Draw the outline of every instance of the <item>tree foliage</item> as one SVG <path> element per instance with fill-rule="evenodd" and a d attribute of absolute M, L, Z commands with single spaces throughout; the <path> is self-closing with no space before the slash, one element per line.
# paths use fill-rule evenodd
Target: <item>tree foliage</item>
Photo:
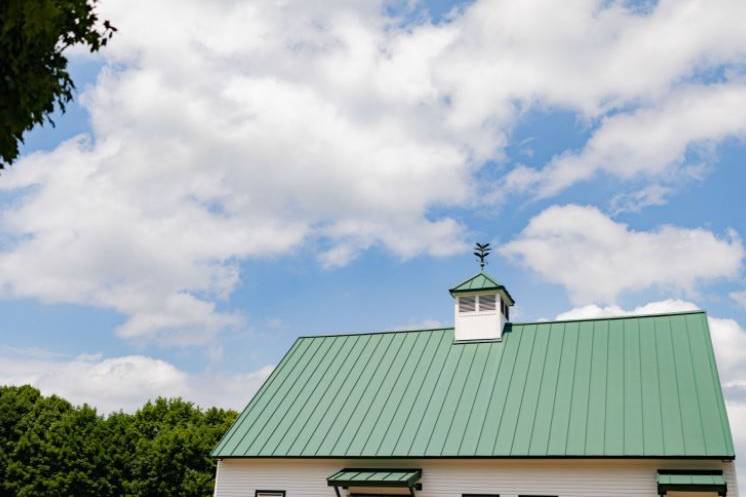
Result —
<path fill-rule="evenodd" d="M 83 45 L 93 53 L 106 44 L 116 29 L 107 21 L 100 23 L 95 11 L 96 0 L 1 0 L 0 5 L 0 168 L 17 158 L 24 132 L 47 120 L 53 124 L 49 116 L 57 106 L 63 111 L 73 97 L 74 84 L 67 69 L 67 59 L 64 54 L 65 49 L 74 45 Z"/>
<path fill-rule="evenodd" d="M 208 453 L 235 418 L 235 411 L 212 408 L 204 410 L 180 399 L 159 399 L 148 403 L 132 415 L 120 412 L 104 417 L 87 405 L 77 407 L 56 396 L 45 397 L 31 386 L 17 387 L 0 387 L 0 497 L 72 496 L 81 497 L 206 497 L 212 494 L 215 465 Z"/>

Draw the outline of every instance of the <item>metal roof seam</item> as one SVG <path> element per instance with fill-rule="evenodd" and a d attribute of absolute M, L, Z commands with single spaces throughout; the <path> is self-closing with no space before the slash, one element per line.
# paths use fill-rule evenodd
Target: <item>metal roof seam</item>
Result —
<path fill-rule="evenodd" d="M 362 352 L 365 346 L 361 346 L 357 356 L 353 356 L 352 352 L 358 345 L 360 341 L 360 337 L 355 337 L 349 352 L 344 357 L 343 365 L 337 371 L 322 395 L 317 402 L 317 407 L 326 396 L 330 389 L 337 381 L 341 377 L 349 373 L 342 373 L 347 370 L 345 364 L 349 363 L 349 371 L 353 368 L 357 359 Z M 323 414 L 319 418 L 314 429 L 310 431 L 311 436 L 308 437 L 305 443 L 298 453 L 302 454 L 310 441 L 313 437 L 313 435 L 331 406 L 330 402 Z M 290 445 L 290 451 L 297 444 L 301 435 L 312 418 L 312 416 L 308 416 L 293 440 Z M 333 398 L 335 401 L 339 391 L 338 389 Z"/>
<path fill-rule="evenodd" d="M 559 368 L 555 380 L 555 385 L 551 412 L 549 425 L 547 433 L 548 433 L 548 441 L 552 440 L 551 439 L 552 429 L 553 427 L 554 415 L 556 407 L 559 381 L 560 376 L 559 373 Z M 559 348 L 559 358 L 560 366 L 561 368 L 562 352 L 564 345 L 566 324 L 562 322 L 561 328 L 562 330 L 560 343 Z M 549 442 L 548 442 L 544 453 L 549 453 Z M 553 324 L 552 328 L 555 326 Z M 550 330 L 551 333 L 551 327 Z"/>
<path fill-rule="evenodd" d="M 680 393 L 681 385 L 681 376 L 679 372 L 679 368 L 676 353 L 672 353 L 672 360 L 674 367 L 674 382 L 676 393 L 676 398 L 680 413 L 682 413 L 682 417 L 680 427 L 682 442 L 684 453 L 687 453 L 687 444 L 688 438 L 685 434 L 684 429 L 684 425 L 683 412 L 681 402 L 681 391 Z M 667 323 L 667 327 L 671 338 L 672 348 L 674 348 L 674 343 L 673 330 L 671 326 L 671 322 L 670 319 Z"/>
<path fill-rule="evenodd" d="M 573 356 L 573 368 L 572 381 L 570 395 L 570 406 L 574 405 L 573 404 L 577 372 L 578 358 L 579 354 L 578 354 L 580 346 L 580 328 L 578 324 L 578 337 L 576 341 L 576 347 L 575 352 Z M 572 411 L 568 416 L 567 424 L 566 426 L 565 441 L 564 445 L 565 449 L 565 456 L 567 453 L 567 449 L 569 442 L 570 424 L 572 417 Z"/>
<path fill-rule="evenodd" d="M 543 357 L 540 362 L 541 366 L 538 383 L 539 386 L 536 390 L 536 395 L 537 399 L 535 404 L 538 404 L 538 398 L 541 393 L 541 389 L 542 381 L 546 367 L 547 359 L 549 351 L 549 335 L 547 338 L 547 344 L 545 347 Z M 529 431 L 527 445 L 529 454 L 530 453 L 534 430 L 537 418 L 536 406 L 532 410 L 533 414 L 532 416 L 531 427 Z M 515 433 L 511 447 L 511 454 L 515 443 Z M 523 404 L 521 407 L 521 412 L 523 409 Z"/>
<path fill-rule="evenodd" d="M 704 448 L 704 453 L 709 453 L 707 439 L 705 431 L 703 414 L 699 389 L 696 376 L 692 366 L 695 360 L 692 351 L 691 335 L 689 323 L 688 319 L 683 319 L 686 338 L 686 347 L 688 358 L 686 362 L 690 366 L 691 378 L 693 387 L 696 393 L 697 415 L 699 423 L 699 427 L 701 431 Z"/>
<path fill-rule="evenodd" d="M 606 453 L 606 445 L 607 439 L 606 435 L 608 430 L 609 392 L 608 384 L 609 378 L 609 359 L 610 337 L 610 327 L 608 322 L 606 322 L 606 355 L 604 377 L 604 389 L 605 393 L 604 398 L 604 404 L 603 427 L 604 425 L 601 448 L 603 453 Z"/>
<path fill-rule="evenodd" d="M 472 360 L 469 365 L 466 375 L 455 405 L 458 407 L 460 405 L 467 382 L 468 383 L 474 363 L 474 360 Z M 454 409 L 451 419 L 449 423 L 449 427 L 446 433 L 450 433 L 453 427 L 453 423 L 456 419 L 457 409 Z M 445 449 L 447 441 L 447 437 L 445 437 L 440 451 L 440 455 L 442 455 Z M 474 355 L 476 355 L 476 348 L 474 351 Z M 462 354 L 463 357 L 463 351 Z M 437 426 L 437 420 L 436 423 Z"/>
<path fill-rule="evenodd" d="M 329 411 L 332 405 L 336 401 L 343 386 L 350 372 L 353 368 L 365 349 L 365 345 L 360 343 L 360 337 L 356 337 L 349 352 L 345 355 L 343 366 L 339 368 L 333 379 L 329 384 L 310 415 L 301 428 L 290 446 L 291 450 L 299 442 L 299 438 L 318 409 L 321 402 L 326 397 L 329 390 L 334 384 L 338 382 L 338 378 L 342 378 L 338 387 L 334 392 L 331 400 L 325 408 L 323 413 L 319 416 L 313 429 L 308 431 L 309 435 L 302 447 L 299 448 L 298 453 L 303 454 L 316 433 L 316 432 Z M 357 348 L 359 348 L 356 356 L 351 352 Z"/>
<path fill-rule="evenodd" d="M 452 329 L 416 334 L 383 334 L 312 338 L 297 340 L 211 454 L 220 458 L 334 457 L 363 458 L 662 458 L 733 459 L 733 446 L 705 313 L 691 313 L 648 318 L 513 325 L 503 341 L 454 346 Z"/>
<path fill-rule="evenodd" d="M 224 435 L 216 446 L 213 452 L 218 452 L 222 450 L 227 442 L 238 429 L 241 425 L 241 421 L 247 417 L 251 411 L 250 407 L 261 399 L 264 394 L 279 375 L 273 374 L 266 379 L 257 392 L 246 404 L 243 410 L 234 423 Z M 300 339 L 296 339 L 287 354 L 281 360 L 275 370 L 279 372 L 291 359 L 297 350 Z"/>
<path fill-rule="evenodd" d="M 387 343 L 384 351 L 378 359 L 376 367 L 367 379 L 365 387 L 360 390 L 360 394 L 357 398 L 348 418 L 345 423 L 332 447 L 332 453 L 342 454 L 340 452 L 336 452 L 336 448 L 339 444 L 341 438 L 345 433 L 349 424 L 357 410 L 364 395 L 370 385 L 370 383 L 375 375 L 375 372 L 379 370 L 382 362 L 394 340 L 393 337 Z M 380 343 L 375 346 L 374 355 L 381 345 Z M 389 337 L 385 336 L 382 340 Z M 354 388 L 351 393 L 356 390 Z"/>
<path fill-rule="evenodd" d="M 593 378 L 593 365 L 594 361 L 591 358 L 589 366 L 589 378 L 588 384 L 587 397 L 586 418 L 588 417 L 590 412 L 591 398 L 591 388 L 592 382 L 590 379 Z M 584 434 L 583 448 L 583 452 L 585 455 L 588 451 L 588 436 L 589 426 L 586 419 Z M 591 338 L 590 349 L 592 355 L 594 349 L 595 335 L 595 326 L 592 326 L 590 330 Z"/>
<path fill-rule="evenodd" d="M 622 358 L 621 362 L 622 366 L 622 402 L 625 406 L 627 397 L 627 378 L 626 373 L 627 363 L 626 365 L 627 352 L 625 347 L 627 334 L 625 332 L 622 336 Z M 627 418 L 625 409 L 621 409 L 622 419 L 621 427 L 622 431 L 622 453 L 626 453 L 626 424 Z"/>
<path fill-rule="evenodd" d="M 482 435 L 489 410 L 491 404 L 494 399 L 494 390 L 496 386 L 498 377 L 503 364 L 502 358 L 506 345 L 501 343 L 502 346 L 497 350 L 495 360 L 496 363 L 495 372 L 492 378 L 491 388 L 489 387 L 490 394 L 484 408 L 484 413 L 480 424 L 480 428 L 475 440 L 473 452 L 469 455 L 475 456 L 479 449 L 479 442 L 482 438 Z M 461 444 L 462 446 L 465 439 L 466 441 L 466 435 L 464 435 Z M 458 454 L 462 455 L 462 450 L 460 446 Z M 474 414 L 473 413 L 470 413 L 470 417 Z"/>
<path fill-rule="evenodd" d="M 274 416 L 268 419 L 262 430 L 266 429 L 268 422 L 277 420 L 275 426 L 271 430 L 268 438 L 260 445 L 256 451 L 256 453 L 261 453 L 264 448 L 274 435 L 277 429 L 282 423 L 290 411 L 291 407 L 287 408 L 278 419 Z M 330 350 L 334 347 L 336 340 L 323 340 L 333 342 L 324 351 L 319 359 L 319 361 L 313 369 L 314 371 L 310 372 L 307 377 L 301 388 L 301 392 L 317 371 L 328 355 Z M 278 407 L 283 405 L 292 388 L 284 395 Z M 322 348 L 321 344 L 317 349 L 312 358 L 311 361 L 315 360 L 317 355 Z M 254 445 L 255 442 L 251 442 L 246 450 L 250 451 Z M 293 400 L 293 402 L 298 399 L 297 398 Z"/>
<path fill-rule="evenodd" d="M 313 373 L 309 375 L 304 386 L 310 382 L 320 370 L 323 364 L 326 364 L 324 371 L 326 372 L 334 361 L 334 354 L 339 355 L 338 352 L 343 350 L 348 340 L 347 336 L 346 338 L 334 342 L 339 342 L 339 351 L 334 352 L 336 343 L 332 343 L 329 349 L 325 351 L 317 367 L 315 368 Z M 261 453 L 277 431 L 282 426 L 284 421 L 293 409 L 295 403 L 299 397 L 296 397 L 291 405 L 284 412 L 271 434 L 257 452 Z M 295 424 L 298 418 L 307 405 L 308 399 L 312 397 L 321 383 L 316 380 L 304 403 L 297 409 L 295 414 L 292 418 L 291 425 Z M 274 455 L 285 439 L 290 434 L 286 429 L 283 434 L 281 429 L 279 439 L 275 442 L 270 455 Z M 327 358 L 332 355 L 331 359 L 327 361 Z"/>
<path fill-rule="evenodd" d="M 381 407 L 381 411 L 384 408 L 394 389 L 394 387 L 406 364 L 413 351 L 414 347 L 405 347 L 403 343 L 402 346 L 397 351 L 396 356 L 392 362 L 392 367 L 396 360 L 402 351 L 407 350 L 404 362 L 398 370 L 396 374 L 396 379 L 392 385 L 386 398 Z M 365 417 L 366 419 L 371 411 L 370 411 L 388 376 L 393 371 L 389 369 L 379 385 L 377 391 L 367 409 Z M 364 452 L 365 447 L 374 431 L 375 423 L 374 423 L 369 431 L 361 450 Z M 346 453 L 348 452 L 359 432 L 362 425 L 362 423 L 356 431 L 349 444 Z M 404 342 L 405 340 L 410 337 L 405 337 Z M 380 409 L 378 415 L 380 417 Z"/>
<path fill-rule="evenodd" d="M 350 395 L 356 388 L 358 383 L 366 370 L 368 365 L 375 354 L 376 349 L 378 348 L 378 343 L 373 348 L 373 349 L 367 357 L 364 366 L 362 367 L 345 399 L 343 400 L 343 404 L 348 401 Z M 342 412 L 341 407 L 336 413 L 333 420 L 327 429 L 322 440 L 326 441 L 332 428 Z M 366 338 L 368 343 L 365 343 L 361 354 L 368 349 L 371 344 L 370 343 L 374 338 L 378 338 L 378 341 L 381 341 L 383 335 L 378 335 L 374 336 L 368 335 Z M 313 455 L 317 455 L 323 444 L 322 442 L 317 448 Z M 334 443 L 336 446 L 338 439 Z M 332 444 L 332 449 L 335 447 Z M 339 436 L 341 436 L 341 432 Z"/>
<path fill-rule="evenodd" d="M 411 416 L 414 411 L 417 404 L 417 399 L 419 399 L 422 394 L 422 390 L 426 382 L 430 375 L 426 374 L 420 383 L 416 394 L 413 400 L 409 411 L 397 437 L 396 441 L 393 445 L 393 450 L 395 453 L 401 441 L 401 437 L 405 432 L 411 418 Z M 437 353 L 434 353 L 429 364 L 427 372 L 429 373 L 430 371 L 436 363 Z M 439 344 L 445 341 L 449 338 L 447 334 L 443 334 Z M 410 446 L 407 450 L 412 447 L 410 442 Z M 441 370 L 442 372 L 442 365 Z"/>
<path fill-rule="evenodd" d="M 461 454 L 463 442 L 465 440 L 468 427 L 474 412 L 474 407 L 478 399 L 478 395 L 480 390 L 489 361 L 490 360 L 486 359 L 482 367 L 482 371 L 480 375 L 479 381 L 477 385 L 471 407 L 470 407 L 463 432 L 462 433 L 456 451 L 457 454 Z M 494 342 L 489 344 L 489 348 L 490 352 L 495 344 Z M 489 358 L 489 352 L 488 355 Z"/>
<path fill-rule="evenodd" d="M 645 434 L 645 409 L 643 389 L 642 387 L 639 389 L 640 393 L 640 417 L 641 433 Z M 642 353 L 642 342 L 640 332 L 640 326 L 639 321 L 635 321 L 637 334 L 636 332 L 638 347 L 638 352 Z M 642 361 L 641 356 L 638 362 L 638 371 L 639 377 L 642 382 L 643 374 Z M 645 438 L 643 435 L 641 438 L 641 452 L 645 455 Z"/>
<path fill-rule="evenodd" d="M 516 355 L 511 357 L 512 359 L 512 363 L 510 367 L 510 373 L 507 380 L 507 386 L 500 396 L 493 397 L 493 402 L 498 402 L 498 398 L 502 400 L 499 410 L 499 415 L 495 421 L 495 433 L 490 445 L 490 449 L 488 453 L 493 453 L 496 445 L 502 420 L 507 402 L 508 388 L 511 384 L 517 360 L 517 355 L 520 349 L 520 345 L 522 342 L 524 334 L 516 338 L 519 342 L 515 345 Z M 513 337 L 509 335 L 506 340 L 510 339 L 510 345 L 512 345 Z M 500 378 L 499 376 L 495 386 L 496 387 Z M 506 342 L 506 348 L 509 346 Z"/>
<path fill-rule="evenodd" d="M 427 412 L 434 393 L 437 387 L 444 370 L 445 370 L 448 358 L 454 350 L 452 347 L 445 355 L 436 379 L 432 386 L 432 388 L 428 397 L 428 401 L 426 402 L 424 412 Z M 418 434 L 422 427 L 422 423 L 420 423 L 418 427 L 415 431 L 409 446 L 406 452 L 407 455 L 410 455 Z M 460 347 L 460 351 L 464 350 Z"/>
<path fill-rule="evenodd" d="M 337 376 L 342 368 L 340 366 L 333 375 L 331 379 L 326 386 L 323 393 L 318 398 L 315 405 L 317 406 L 330 387 L 335 381 Z M 341 342 L 337 356 L 345 358 L 342 360 L 343 365 L 349 354 L 341 354 L 350 340 L 350 337 L 345 337 Z M 303 432 L 303 430 L 310 419 L 308 415 L 287 449 L 291 449 L 297 439 Z M 286 432 L 277 443 L 272 452 L 272 456 L 276 453 L 279 447 L 281 447 L 283 442 L 290 433 L 291 432 L 287 431 Z M 307 405 L 304 404 L 302 408 L 298 410 L 292 422 L 293 425 L 303 412 Z M 312 397 L 321 383 L 321 381 L 317 382 L 309 396 Z M 325 371 L 328 371 L 332 364 L 334 364 L 334 357 L 327 365 Z M 327 353 L 327 354 L 331 353 L 331 348 Z M 352 345 L 354 347 L 354 341 Z M 282 424 L 280 423 L 278 427 Z"/>
<path fill-rule="evenodd" d="M 523 402 L 523 397 L 526 392 L 526 383 L 528 380 L 528 376 L 531 369 L 527 364 L 525 375 L 522 376 L 523 381 L 520 390 L 520 399 L 518 402 L 518 412 L 520 412 L 521 405 Z M 536 342 L 536 333 L 531 333 L 531 345 L 528 350 L 529 364 L 531 356 L 534 352 L 534 345 Z M 515 429 L 513 429 L 510 445 L 509 453 L 512 454 L 513 446 L 513 442 L 515 439 Z M 498 429 L 494 447 L 492 450 L 494 453 L 497 446 L 497 442 L 500 438 L 500 429 Z M 503 415 L 500 419 L 500 428 L 505 418 L 505 411 L 503 411 Z M 507 397 L 505 404 L 507 407 Z M 514 420 L 509 419 L 509 423 Z M 514 428 L 517 424 L 513 424 Z M 510 394 L 510 389 L 507 393 Z"/>
<path fill-rule="evenodd" d="M 658 387 L 658 398 L 662 399 L 661 391 L 662 391 L 661 383 L 660 362 L 660 353 L 658 345 L 657 335 L 655 335 L 652 343 L 654 347 L 656 360 L 655 362 L 657 374 L 656 375 L 656 383 Z M 661 427 L 666 419 L 663 412 L 663 405 L 662 400 L 658 402 Z M 664 452 L 666 452 L 666 434 L 664 429 L 660 431 L 661 435 L 662 447 Z M 655 324 L 653 327 L 655 328 Z"/>
<path fill-rule="evenodd" d="M 395 441 L 392 446 L 394 451 L 395 451 L 405 427 L 408 422 L 415 404 L 415 401 L 413 400 L 409 410 Z M 403 404 L 400 403 L 397 407 L 387 429 L 387 433 L 391 429 L 391 425 L 397 417 L 399 410 Z M 429 371 L 432 366 L 434 359 L 435 361 L 436 354 L 434 354 L 430 357 L 430 361 L 425 371 Z M 383 437 L 375 452 L 378 455 L 387 437 Z M 419 383 L 414 399 L 416 399 L 419 395 L 424 382 L 424 378 L 423 381 Z M 404 391 L 405 396 L 414 380 L 414 373 Z M 430 345 L 432 334 L 426 342 L 424 350 L 427 350 Z M 446 334 L 442 334 L 439 338 L 441 342 L 445 339 Z M 425 355 L 423 354 L 419 360 Z"/>
<path fill-rule="evenodd" d="M 402 406 L 402 400 L 406 395 L 410 388 L 415 377 L 414 372 L 409 378 L 407 382 L 402 389 L 400 397 L 393 411 L 381 438 L 373 453 L 377 455 L 379 454 L 387 435 L 390 431 L 393 423 L 397 416 L 397 414 Z M 433 335 L 431 335 L 426 338 L 425 343 L 422 348 L 423 352 L 418 355 L 417 360 L 414 366 L 414 371 L 417 371 L 422 361 L 425 356 L 424 351 L 426 351 L 430 345 Z"/>
<path fill-rule="evenodd" d="M 413 350 L 404 346 L 403 342 L 398 348 L 390 364 L 386 367 L 385 372 L 379 383 L 366 408 L 365 413 L 362 419 L 367 420 L 371 416 L 371 411 L 374 407 L 378 398 L 382 388 L 387 384 L 387 380 L 395 370 L 395 366 L 398 362 L 403 350 L 407 359 Z M 360 429 L 365 425 L 361 423 L 356 430 L 354 434 L 351 438 L 346 450 L 345 454 L 349 453 L 350 449 L 360 433 Z M 402 369 L 406 363 L 406 359 L 398 368 L 397 378 L 401 375 Z M 375 426 L 375 422 L 370 428 L 369 434 L 366 438 L 366 442 Z M 408 335 L 401 339 L 405 342 L 412 335 Z M 361 447 L 361 451 L 364 451 L 365 443 Z M 393 390 L 395 383 L 390 386 Z M 380 416 L 380 412 L 374 417 Z M 385 404 L 379 408 L 383 409 Z"/>
<path fill-rule="evenodd" d="M 429 446 L 432 440 L 433 435 L 440 419 L 445 403 L 444 401 L 438 410 L 438 414 L 436 417 L 429 435 L 428 434 L 428 439 L 423 448 L 423 453 L 428 454 Z M 456 362 L 456 365 L 454 369 L 454 374 L 449 377 L 448 386 L 445 391 L 444 399 L 447 398 L 453 383 L 453 381 L 456 375 L 455 372 L 458 371 L 458 365 L 460 364 L 466 349 L 465 347 L 460 347 L 459 356 Z M 430 400 L 432 402 L 432 395 Z"/>
<path fill-rule="evenodd" d="M 234 445 L 234 452 L 242 444 L 244 439 L 259 420 L 276 395 L 281 391 L 286 381 L 290 378 L 297 367 L 304 362 L 303 360 L 313 344 L 311 340 L 309 345 L 304 349 L 298 362 L 294 364 L 294 365 L 282 381 L 279 388 L 269 399 L 262 408 L 256 419 L 249 425 L 243 435 L 238 439 Z M 317 351 L 318 346 L 316 348 Z"/>

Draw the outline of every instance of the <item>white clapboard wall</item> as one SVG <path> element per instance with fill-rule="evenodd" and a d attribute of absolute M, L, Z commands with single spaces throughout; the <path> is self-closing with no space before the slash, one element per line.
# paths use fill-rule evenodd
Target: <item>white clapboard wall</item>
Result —
<path fill-rule="evenodd" d="M 303 459 L 226 459 L 218 462 L 215 490 L 215 497 L 255 497 L 255 490 L 284 490 L 287 497 L 334 497 L 334 489 L 327 486 L 325 478 L 344 467 L 377 468 L 421 468 L 423 489 L 416 494 L 422 497 L 459 497 L 464 493 L 498 494 L 502 497 L 533 495 L 567 497 L 653 497 L 657 496 L 656 473 L 657 469 L 722 469 L 728 485 L 728 497 L 738 497 L 734 464 L 729 462 L 698 460 L 646 460 L 624 459 L 596 460 L 571 459 L 557 460 L 501 460 L 465 459 L 383 460 Z M 681 493 L 681 497 L 713 497 L 714 494 Z M 364 493 L 380 493 L 376 490 L 367 488 Z"/>

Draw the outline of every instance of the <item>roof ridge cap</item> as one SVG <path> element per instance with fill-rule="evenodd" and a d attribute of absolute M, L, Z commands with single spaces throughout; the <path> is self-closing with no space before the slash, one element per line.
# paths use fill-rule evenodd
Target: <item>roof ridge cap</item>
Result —
<path fill-rule="evenodd" d="M 619 316 L 607 316 L 591 318 L 580 318 L 539 321 L 517 322 L 511 322 L 510 324 L 514 326 L 518 325 L 522 326 L 527 325 L 561 323 L 575 322 L 596 321 L 615 320 L 626 319 L 645 318 L 660 317 L 695 314 L 707 314 L 707 311 L 703 309 L 699 309 L 695 310 L 644 314 L 631 314 Z"/>
<path fill-rule="evenodd" d="M 423 328 L 405 329 L 399 329 L 375 331 L 359 332 L 348 332 L 327 334 L 311 335 L 302 335 L 297 337 L 298 339 L 309 338 L 339 337 L 346 336 L 376 335 L 424 332 L 449 331 L 453 331 L 455 327 L 452 326 L 448 327 Z"/>

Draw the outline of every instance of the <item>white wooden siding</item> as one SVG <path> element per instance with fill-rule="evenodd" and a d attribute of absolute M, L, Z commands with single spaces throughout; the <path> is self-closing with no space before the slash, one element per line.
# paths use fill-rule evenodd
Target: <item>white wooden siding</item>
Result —
<path fill-rule="evenodd" d="M 423 470 L 423 490 L 416 493 L 422 497 L 460 497 L 462 493 L 496 493 L 503 497 L 516 497 L 520 495 L 555 495 L 561 497 L 653 497 L 657 496 L 656 473 L 657 469 L 723 469 L 728 486 L 728 497 L 738 497 L 735 469 L 733 462 L 677 460 L 515 460 L 395 460 L 287 459 L 282 460 L 260 459 L 228 459 L 219 461 L 214 497 L 253 497 L 256 489 L 285 490 L 287 497 L 334 497 L 334 489 L 327 486 L 326 477 L 345 467 L 417 467 Z M 686 497 L 695 497 L 695 494 L 680 494 Z"/>

